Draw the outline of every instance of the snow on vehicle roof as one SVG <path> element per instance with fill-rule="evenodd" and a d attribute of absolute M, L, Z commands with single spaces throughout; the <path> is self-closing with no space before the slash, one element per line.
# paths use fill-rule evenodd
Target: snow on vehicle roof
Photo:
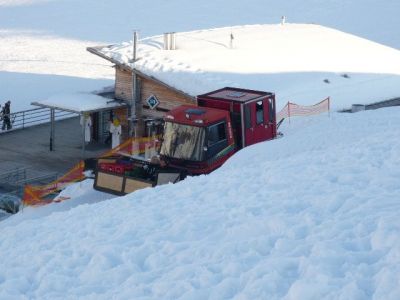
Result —
<path fill-rule="evenodd" d="M 161 80 L 171 86 L 194 96 L 227 86 L 276 92 L 278 107 L 282 107 L 287 101 L 297 102 L 301 104 L 313 104 L 328 96 L 332 96 L 334 108 L 348 107 L 353 103 L 368 103 L 396 96 L 400 91 L 400 51 L 341 31 L 314 24 L 272 24 L 268 25 L 249 25 L 176 33 L 176 50 L 163 50 L 163 36 L 156 36 L 140 40 L 137 51 L 138 60 L 133 68 Z M 100 48 L 101 55 L 125 65 L 133 67 L 131 61 L 133 49 L 131 41 Z M 354 95 L 349 99 L 348 94 Z M 231 33 L 233 38 L 231 47 Z"/>

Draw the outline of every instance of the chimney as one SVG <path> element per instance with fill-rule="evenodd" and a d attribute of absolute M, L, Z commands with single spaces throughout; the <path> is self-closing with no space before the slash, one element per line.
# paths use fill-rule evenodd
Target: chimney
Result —
<path fill-rule="evenodd" d="M 170 32 L 168 33 L 164 33 L 164 50 L 175 50 L 176 48 L 176 33 L 174 32 Z"/>
<path fill-rule="evenodd" d="M 134 30 L 133 33 L 133 52 L 132 61 L 130 62 L 134 63 L 137 59 L 136 54 L 137 50 L 138 34 L 136 30 Z"/>

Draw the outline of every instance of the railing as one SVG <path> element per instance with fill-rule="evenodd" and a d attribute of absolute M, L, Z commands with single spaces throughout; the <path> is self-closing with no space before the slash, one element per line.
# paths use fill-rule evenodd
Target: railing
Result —
<path fill-rule="evenodd" d="M 35 125 L 46 123 L 50 122 L 50 108 L 37 108 L 13 113 L 10 114 L 10 120 L 12 127 L 10 130 L 6 130 L 6 128 L 2 130 L 4 120 L 0 114 L 0 134 L 14 130 L 21 129 Z M 77 113 L 68 112 L 60 110 L 55 110 L 55 121 L 75 116 L 77 116 Z"/>
<path fill-rule="evenodd" d="M 18 167 L 13 170 L 2 173 L 0 173 L 0 184 L 14 184 L 14 183 L 22 180 L 26 180 L 27 176 L 27 169 L 29 168 L 20 167 Z"/>
<path fill-rule="evenodd" d="M 58 179 L 59 174 L 54 172 L 35 176 L 28 176 L 28 172 L 29 168 L 18 167 L 13 170 L 8 171 L 0 174 L 0 195 L 8 194 L 17 196 L 22 198 L 23 194 L 24 186 L 27 184 L 46 184 L 54 181 Z"/>
<path fill-rule="evenodd" d="M 23 185 L 35 183 L 38 184 L 44 184 L 57 180 L 58 176 L 58 173 L 54 172 L 52 173 L 50 173 L 22 180 L 17 181 L 15 184 L 18 185 L 25 186 Z"/>

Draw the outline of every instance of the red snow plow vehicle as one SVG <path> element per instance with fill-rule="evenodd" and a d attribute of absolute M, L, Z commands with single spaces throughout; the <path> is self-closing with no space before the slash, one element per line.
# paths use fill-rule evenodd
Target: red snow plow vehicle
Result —
<path fill-rule="evenodd" d="M 233 88 L 224 88 L 197 97 L 198 106 L 183 105 L 166 113 L 164 131 L 158 156 L 147 160 L 125 155 L 99 159 L 97 164 L 94 188 L 98 190 L 120 195 L 126 194 L 142 188 L 164 184 L 171 182 L 175 183 L 183 179 L 188 175 L 207 174 L 218 168 L 231 156 L 240 149 L 253 144 L 275 138 L 277 133 L 275 103 L 275 97 L 273 93 Z"/>

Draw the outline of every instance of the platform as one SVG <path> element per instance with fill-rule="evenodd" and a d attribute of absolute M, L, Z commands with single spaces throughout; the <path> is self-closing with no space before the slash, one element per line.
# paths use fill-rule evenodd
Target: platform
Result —
<path fill-rule="evenodd" d="M 63 174 L 83 158 L 96 157 L 111 148 L 103 144 L 91 143 L 86 146 L 84 157 L 82 151 L 82 141 L 80 121 L 78 117 L 55 122 L 55 142 L 54 151 L 49 151 L 50 129 L 50 124 L 45 124 L 32 127 L 22 130 L 14 131 L 0 135 L 0 171 L 4 172 L 19 167 L 26 167 L 31 168 L 38 173 L 55 173 Z"/>

